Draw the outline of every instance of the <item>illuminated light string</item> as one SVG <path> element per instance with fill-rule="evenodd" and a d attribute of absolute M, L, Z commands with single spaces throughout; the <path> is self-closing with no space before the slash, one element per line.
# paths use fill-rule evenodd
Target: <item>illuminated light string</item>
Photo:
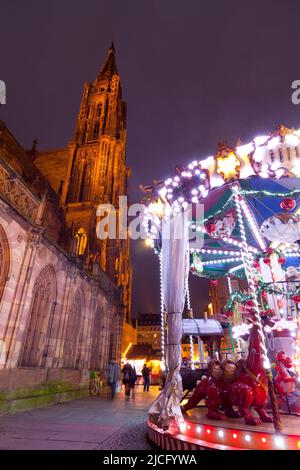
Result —
<path fill-rule="evenodd" d="M 241 235 L 242 243 L 242 255 L 244 263 L 246 275 L 248 280 L 249 288 L 254 305 L 253 309 L 254 311 L 255 322 L 258 328 L 258 332 L 260 340 L 261 351 L 263 359 L 263 365 L 266 370 L 270 371 L 270 362 L 267 355 L 267 352 L 261 319 L 260 315 L 260 311 L 257 299 L 256 292 L 255 277 L 253 273 L 252 264 L 252 256 L 249 250 L 246 235 L 244 223 L 242 215 L 242 210 L 240 200 L 240 193 L 239 186 L 235 184 L 232 187 L 236 209 L 237 217 L 239 225 Z"/>
<path fill-rule="evenodd" d="M 146 207 L 145 206 L 143 225 L 147 235 L 147 237 L 153 240 L 158 239 L 158 235 L 160 227 L 160 222 L 159 217 L 155 217 L 156 211 L 157 211 L 156 204 L 150 204 L 150 206 Z M 275 197 L 279 198 L 290 197 L 295 197 L 300 196 L 300 190 L 296 190 L 284 192 L 278 192 L 263 190 L 245 190 L 241 189 L 239 194 L 246 196 L 254 197 L 258 199 L 260 197 Z M 198 225 L 197 229 L 205 231 L 203 225 L 209 220 L 223 213 L 228 208 L 232 205 L 233 194 L 232 194 L 222 208 L 211 214 L 208 217 L 204 218 L 201 224 L 202 228 Z M 149 227 L 148 221 L 152 222 L 151 223 L 151 230 Z M 164 203 L 168 205 L 169 210 L 173 211 L 172 210 L 168 203 Z M 195 222 L 192 227 L 196 228 Z M 152 205 L 155 207 L 152 209 Z"/>
<path fill-rule="evenodd" d="M 244 264 L 240 264 L 240 265 L 230 268 L 229 272 L 230 274 L 242 269 L 244 269 Z"/>
<path fill-rule="evenodd" d="M 192 249 L 189 251 L 199 253 L 217 255 L 235 255 L 240 254 L 240 252 L 236 250 L 236 251 L 225 250 L 215 249 Z"/>
<path fill-rule="evenodd" d="M 214 260 L 204 261 L 202 263 L 203 266 L 208 265 L 223 264 L 235 262 L 240 261 L 244 258 L 240 257 L 235 257 L 233 258 L 226 258 L 218 259 Z"/>
<path fill-rule="evenodd" d="M 279 147 L 279 152 L 283 152 L 289 160 L 290 154 L 282 145 L 288 146 L 289 150 L 291 145 L 298 150 L 299 140 L 299 131 L 289 130 L 285 133 L 280 130 L 281 134 L 275 133 L 270 136 L 257 137 L 251 142 L 245 145 L 239 146 L 234 150 L 232 148 L 228 154 L 219 158 L 217 155 L 215 157 L 211 156 L 203 160 L 195 160 L 186 167 L 181 169 L 177 168 L 177 175 L 169 178 L 164 182 L 164 186 L 159 191 L 159 195 L 164 198 L 175 206 L 175 210 L 179 210 L 190 202 L 197 203 L 208 195 L 210 187 L 217 187 L 222 185 L 226 181 L 226 177 L 224 173 L 224 169 L 218 167 L 225 164 L 226 174 L 233 174 L 235 178 L 239 178 L 239 172 L 236 168 L 236 165 L 240 166 L 241 160 L 247 157 L 249 168 L 252 174 L 257 174 L 264 178 L 273 177 L 279 178 L 285 175 L 287 168 L 282 167 L 281 163 L 276 162 L 271 164 L 263 162 L 264 158 Z M 299 175 L 299 165 L 294 157 L 295 162 L 293 170 L 296 177 Z M 260 162 L 261 166 L 257 171 L 251 161 L 252 158 L 254 163 Z M 192 180 L 194 186 L 190 188 Z"/>
<path fill-rule="evenodd" d="M 242 242 L 239 241 L 231 238 L 232 237 L 225 237 L 221 240 L 235 246 L 242 248 Z M 248 246 L 249 251 L 254 253 L 258 253 L 259 250 L 256 248 L 249 245 Z"/>
<path fill-rule="evenodd" d="M 231 295 L 233 290 L 232 287 L 231 277 L 229 276 L 227 276 L 227 282 L 229 294 Z"/>
<path fill-rule="evenodd" d="M 156 203 L 152 203 L 147 207 L 145 207 L 143 219 L 143 226 L 146 233 L 148 240 L 149 238 L 153 241 L 158 239 L 160 230 L 161 220 L 160 221 L 161 214 L 157 217 L 157 212 L 162 209 L 156 206 L 167 206 L 169 211 L 172 211 L 172 209 L 168 203 L 161 203 L 160 204 Z M 300 190 L 296 190 L 285 192 L 275 192 L 263 190 L 245 190 L 241 189 L 239 194 L 246 196 L 254 197 L 258 199 L 260 197 L 276 197 L 280 198 L 289 197 L 295 197 L 300 196 Z M 232 205 L 233 194 L 231 195 L 226 202 L 223 207 L 214 213 L 203 219 L 201 226 L 197 226 L 197 230 L 205 231 L 203 225 L 209 220 L 223 213 L 226 209 Z M 196 228 L 196 224 L 191 221 L 192 227 Z M 255 226 L 257 227 L 255 220 L 253 218 Z M 225 239 L 222 240 L 226 241 Z M 251 212 L 250 215 L 251 218 Z"/>
<path fill-rule="evenodd" d="M 161 321 L 161 358 L 163 365 L 164 368 L 165 366 L 165 309 L 163 291 L 162 270 L 162 250 L 159 254 L 160 274 L 160 301 Z"/>
<path fill-rule="evenodd" d="M 189 285 L 189 270 L 187 273 L 185 282 L 186 296 L 187 307 L 190 312 L 191 310 L 190 292 Z M 191 369 L 193 370 L 195 369 L 194 354 L 194 350 L 193 337 L 191 334 L 189 338 L 190 342 L 190 353 L 191 365 Z"/>
<path fill-rule="evenodd" d="M 248 222 L 250 228 L 259 245 L 262 250 L 266 250 L 266 244 L 262 237 L 260 233 L 260 230 L 254 217 L 249 207 L 244 199 L 243 198 L 240 202 L 241 207 L 245 215 Z"/>
<path fill-rule="evenodd" d="M 258 432 L 252 432 L 240 430 L 235 430 L 228 428 L 220 428 L 213 426 L 198 425 L 193 423 L 190 423 L 186 422 L 181 423 L 179 427 L 182 434 L 190 434 L 194 432 L 198 435 L 205 434 L 207 439 L 211 442 L 217 442 L 220 438 L 224 443 L 224 439 L 230 440 L 231 438 L 240 442 L 244 441 L 250 445 L 251 442 L 254 448 L 256 448 L 256 442 L 259 440 L 262 444 L 271 446 L 273 448 L 286 449 L 287 445 L 286 439 L 282 436 L 278 435 L 268 435 Z M 300 447 L 300 442 L 298 436 L 295 436 L 295 444 L 299 450 Z"/>

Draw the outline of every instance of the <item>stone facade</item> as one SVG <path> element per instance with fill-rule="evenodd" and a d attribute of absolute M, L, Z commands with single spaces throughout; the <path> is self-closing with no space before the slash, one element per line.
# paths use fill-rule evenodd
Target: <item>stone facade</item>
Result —
<path fill-rule="evenodd" d="M 103 243 L 95 238 L 96 208 L 102 202 L 117 203 L 117 195 L 126 195 L 128 170 L 125 163 L 126 132 L 125 127 L 125 105 L 122 101 L 119 81 L 116 77 L 115 52 L 112 48 L 97 80 L 100 88 L 93 86 L 91 102 L 95 103 L 105 87 L 105 127 L 96 126 L 99 133 L 98 141 L 91 144 L 84 136 L 88 129 L 81 127 L 86 90 L 77 123 L 75 140 L 65 149 L 37 153 L 35 141 L 31 150 L 25 151 L 10 132 L 4 123 L 0 121 L 0 412 L 59 401 L 88 392 L 89 370 L 104 370 L 110 358 L 120 359 L 121 355 L 123 322 L 130 319 L 131 273 L 129 253 L 129 241 L 123 240 Z M 80 164 L 88 165 L 91 160 L 93 170 L 84 184 L 83 175 L 74 168 Z M 107 170 L 104 187 L 98 179 L 103 165 Z M 76 194 L 73 188 L 82 186 L 86 189 Z M 109 156 L 102 152 L 109 147 Z M 90 197 L 81 197 L 88 192 Z"/>

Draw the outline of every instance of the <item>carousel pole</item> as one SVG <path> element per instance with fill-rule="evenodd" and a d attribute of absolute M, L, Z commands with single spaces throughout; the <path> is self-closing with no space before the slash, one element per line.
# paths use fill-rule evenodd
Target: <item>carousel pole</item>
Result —
<path fill-rule="evenodd" d="M 166 360 L 165 355 L 165 307 L 163 294 L 162 277 L 162 249 L 159 254 L 160 274 L 160 304 L 161 324 L 161 358 L 163 369 L 165 369 Z"/>
<path fill-rule="evenodd" d="M 234 341 L 232 333 L 232 326 L 230 322 L 229 323 L 228 329 L 230 338 L 232 352 L 234 356 L 237 356 L 237 352 L 235 349 Z M 232 293 L 233 292 L 231 280 L 230 273 L 227 277 L 227 282 L 229 294 L 230 297 Z M 239 339 L 237 339 L 237 349 L 240 349 Z"/>
<path fill-rule="evenodd" d="M 242 195 L 238 184 L 234 184 L 232 187 L 238 222 L 242 241 L 241 253 L 243 260 L 250 293 L 253 301 L 254 321 L 257 327 L 260 338 L 260 344 L 263 361 L 267 379 L 274 424 L 275 431 L 279 434 L 282 430 L 282 425 L 277 399 L 275 393 L 273 379 L 270 362 L 267 355 L 267 351 L 265 343 L 265 339 L 260 315 L 260 311 L 257 296 L 255 279 L 255 275 L 253 274 L 252 261 L 252 256 L 247 241 L 241 206 Z"/>
<path fill-rule="evenodd" d="M 297 331 L 295 343 L 295 348 L 294 359 L 296 372 L 300 375 L 300 317 L 298 305 L 298 302 L 295 302 L 296 320 L 297 327 Z"/>
<path fill-rule="evenodd" d="M 186 298 L 188 313 L 188 318 L 193 319 L 193 311 L 191 307 L 190 297 L 189 282 L 189 270 L 186 276 L 186 286 L 185 284 L 186 292 Z M 194 354 L 194 346 L 193 337 L 191 334 L 189 338 L 190 342 L 190 351 L 191 369 L 193 370 L 195 369 Z"/>

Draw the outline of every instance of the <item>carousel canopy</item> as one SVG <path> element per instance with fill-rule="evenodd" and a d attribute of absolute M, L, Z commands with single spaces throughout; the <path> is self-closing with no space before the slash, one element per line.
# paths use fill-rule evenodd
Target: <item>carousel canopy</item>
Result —
<path fill-rule="evenodd" d="M 232 193 L 230 185 L 228 184 L 212 190 L 202 202 L 204 206 L 204 221 L 193 220 L 194 224 L 203 228 L 203 245 L 201 249 L 194 249 L 191 243 L 191 262 L 194 274 L 214 278 L 222 277 L 231 272 L 240 277 L 244 277 L 244 271 L 240 251 L 241 238 L 237 224 Z M 293 194 L 297 210 L 299 206 L 300 184 L 299 178 L 284 178 L 280 180 L 268 179 L 257 177 L 251 177 L 244 180 L 238 180 L 248 208 L 252 215 L 251 219 L 245 218 L 245 228 L 247 240 L 254 254 L 264 249 L 264 239 L 259 230 L 264 221 L 278 213 L 282 212 L 280 205 L 283 198 Z M 286 257 L 285 267 L 299 265 L 299 254 L 295 248 L 295 257 L 290 254 Z M 210 227 L 216 228 L 216 233 L 209 231 Z M 231 220 L 230 224 L 226 224 L 227 220 Z"/>
<path fill-rule="evenodd" d="M 223 330 L 221 325 L 219 321 L 211 319 L 203 320 L 205 319 L 182 319 L 182 335 L 205 336 L 223 336 Z"/>

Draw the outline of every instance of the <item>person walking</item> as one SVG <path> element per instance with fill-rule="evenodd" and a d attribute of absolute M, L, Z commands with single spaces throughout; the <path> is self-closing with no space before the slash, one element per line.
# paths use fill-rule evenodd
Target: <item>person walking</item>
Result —
<path fill-rule="evenodd" d="M 111 359 L 108 365 L 107 374 L 107 383 L 111 390 L 111 400 L 113 400 L 116 392 L 116 387 L 117 383 L 120 379 L 121 374 L 120 371 L 120 366 L 115 360 Z"/>
<path fill-rule="evenodd" d="M 130 389 L 132 390 L 132 394 L 131 395 L 134 400 L 135 397 L 135 384 L 137 380 L 137 376 L 135 367 L 133 365 L 130 379 Z"/>
<path fill-rule="evenodd" d="M 125 398 L 127 401 L 130 397 L 130 395 L 131 387 L 132 383 L 133 369 L 130 363 L 128 361 L 124 366 L 122 370 L 123 378 L 123 383 L 125 387 Z"/>
<path fill-rule="evenodd" d="M 150 381 L 151 368 L 148 367 L 146 363 L 145 363 L 143 368 L 142 370 L 142 374 L 144 381 L 144 391 L 149 391 Z"/>

